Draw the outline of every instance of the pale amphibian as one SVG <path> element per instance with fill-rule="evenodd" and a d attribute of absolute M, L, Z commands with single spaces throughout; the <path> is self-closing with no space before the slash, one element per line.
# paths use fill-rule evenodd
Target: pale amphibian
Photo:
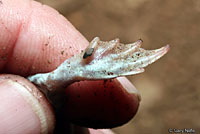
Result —
<path fill-rule="evenodd" d="M 58 68 L 51 72 L 38 74 L 28 77 L 28 79 L 42 90 L 50 101 L 54 104 L 55 108 L 58 103 L 59 103 L 59 99 L 62 98 L 62 95 L 68 85 L 74 82 L 82 80 L 95 80 L 116 78 L 116 77 L 136 74 L 144 72 L 144 67 L 154 62 L 167 53 L 169 49 L 169 44 L 163 47 L 155 50 L 147 50 L 140 48 L 143 40 L 139 40 L 133 43 L 129 44 L 124 44 L 120 43 L 119 39 L 112 40 L 107 42 L 102 41 L 96 36 L 91 42 L 88 47 L 83 52 L 72 57 L 64 61 Z"/>

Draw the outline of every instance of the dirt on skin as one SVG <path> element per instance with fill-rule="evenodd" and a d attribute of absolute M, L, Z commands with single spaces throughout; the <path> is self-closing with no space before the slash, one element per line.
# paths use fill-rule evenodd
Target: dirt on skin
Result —
<path fill-rule="evenodd" d="M 113 0 L 86 0 L 82 1 L 78 0 L 56 0 L 58 1 L 41 0 L 42 2 L 55 8 L 68 18 L 75 27 L 90 41 L 94 36 L 98 36 L 104 40 L 110 40 L 117 37 L 120 38 L 122 43 L 129 43 L 141 38 L 144 42 L 142 46 L 146 49 L 153 49 L 158 48 L 167 44 L 170 44 L 171 48 L 170 52 L 157 62 L 146 68 L 146 72 L 138 75 L 128 77 L 129 79 L 141 93 L 142 99 L 139 110 L 134 119 L 127 124 L 112 130 L 118 134 L 147 134 L 151 133 L 156 134 L 167 134 L 169 128 L 176 129 L 193 129 L 197 134 L 200 130 L 200 102 L 200 85 L 199 87 L 200 79 L 200 1 L 196 0 L 169 0 L 165 1 L 161 0 L 132 0 L 134 1 L 128 0 L 119 1 Z"/>

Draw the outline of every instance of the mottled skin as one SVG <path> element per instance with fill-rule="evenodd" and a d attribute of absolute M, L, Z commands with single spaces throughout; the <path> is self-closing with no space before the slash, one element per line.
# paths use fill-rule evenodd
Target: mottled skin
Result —
<path fill-rule="evenodd" d="M 46 95 L 48 99 L 52 102 L 55 107 L 59 107 L 64 97 L 62 95 L 68 85 L 74 82 L 82 80 L 95 80 L 116 78 L 116 77 L 136 74 L 144 72 L 144 67 L 154 62 L 160 58 L 167 53 L 169 49 L 169 44 L 159 49 L 153 50 L 145 50 L 141 48 L 142 40 L 139 40 L 134 43 L 128 44 L 124 44 L 120 43 L 119 39 L 112 40 L 108 42 L 100 41 L 99 37 L 95 37 L 91 42 L 88 47 L 83 52 L 72 57 L 64 61 L 58 68 L 51 72 L 47 73 L 33 75 L 28 77 L 28 79 L 40 88 Z"/>

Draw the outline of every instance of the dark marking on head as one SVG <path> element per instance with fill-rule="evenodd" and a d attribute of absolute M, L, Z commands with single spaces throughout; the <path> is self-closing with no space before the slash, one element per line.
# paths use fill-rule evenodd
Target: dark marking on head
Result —
<path fill-rule="evenodd" d="M 3 4 L 2 0 L 0 0 L 0 4 Z"/>
<path fill-rule="evenodd" d="M 94 48 L 88 48 L 84 54 L 83 57 L 83 59 L 85 59 L 89 56 L 91 56 L 94 50 Z"/>

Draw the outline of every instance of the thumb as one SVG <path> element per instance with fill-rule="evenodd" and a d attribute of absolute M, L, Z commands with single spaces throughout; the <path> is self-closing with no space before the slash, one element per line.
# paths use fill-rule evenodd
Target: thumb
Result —
<path fill-rule="evenodd" d="M 3 134 L 9 134 L 11 133 L 20 134 L 24 133 L 29 134 L 52 133 L 54 126 L 55 121 L 54 120 L 54 116 L 51 108 L 47 101 L 40 91 L 32 84 L 29 81 L 22 77 L 14 75 L 8 75 L 2 74 L 4 75 L 0 75 L 0 120 L 1 118 L 0 125 L 0 133 Z"/>

